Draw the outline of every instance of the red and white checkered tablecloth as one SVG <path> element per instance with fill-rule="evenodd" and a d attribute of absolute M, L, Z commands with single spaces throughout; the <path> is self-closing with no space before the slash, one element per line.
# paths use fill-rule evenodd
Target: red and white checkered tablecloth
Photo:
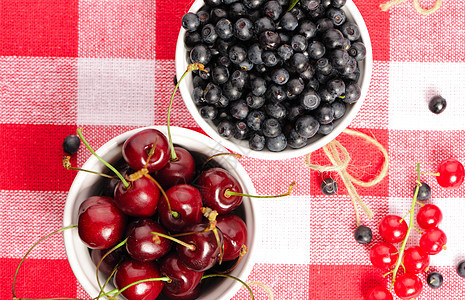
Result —
<path fill-rule="evenodd" d="M 167 103 L 173 87 L 175 45 L 181 18 L 193 0 L 166 1 L 162 0 L 0 0 L 0 299 L 10 299 L 13 274 L 22 256 L 39 237 L 60 228 L 66 195 L 76 173 L 63 170 L 61 163 L 63 138 L 82 126 L 91 145 L 96 149 L 109 139 L 127 130 L 141 126 L 165 124 Z M 428 16 L 419 15 L 409 0 L 383 13 L 379 8 L 380 0 L 354 0 L 366 22 L 372 39 L 374 59 L 373 74 L 367 98 L 360 112 L 350 127 L 373 136 L 387 148 L 390 158 L 390 173 L 381 183 L 371 188 L 359 188 L 360 195 L 374 211 L 375 217 L 369 221 L 364 215 L 361 221 L 374 229 L 374 242 L 380 240 L 377 228 L 381 217 L 389 213 L 404 215 L 409 209 L 415 177 L 415 163 L 420 162 L 424 172 L 434 172 L 438 163 L 445 158 L 456 158 L 465 164 L 465 20 L 465 0 L 446 0 L 437 12 Z M 362 299 L 367 290 L 379 284 L 388 284 L 380 271 L 371 266 L 368 255 L 370 247 L 356 244 L 352 236 L 355 224 L 350 198 L 343 186 L 336 196 L 324 197 L 319 190 L 322 175 L 305 167 L 303 157 L 287 160 L 273 161 L 245 158 L 241 159 L 259 194 L 281 193 L 286 185 L 295 180 L 299 184 L 291 197 L 259 201 L 263 218 L 261 247 L 249 281 L 259 281 L 269 286 L 278 300 L 323 299 Z M 458 260 L 465 258 L 465 185 L 455 191 L 439 188 L 434 178 L 425 176 L 424 180 L 432 187 L 433 201 L 445 214 L 441 227 L 448 236 L 448 249 L 431 258 L 431 268 L 444 274 L 445 283 L 438 291 L 427 288 L 423 275 L 424 291 L 418 299 L 451 300 L 465 299 L 465 280 L 457 275 L 454 267 Z M 62 296 L 84 298 L 88 296 L 75 278 L 67 261 L 61 236 L 56 236 L 42 244 L 30 255 L 18 277 L 17 296 L 37 298 Z M 377 150 L 353 137 L 342 134 L 339 138 L 353 156 L 352 170 L 365 179 L 373 178 L 383 160 Z M 177 94 L 172 117 L 172 125 L 199 129 Z M 427 101 L 434 94 L 441 94 L 448 102 L 447 110 L 437 116 L 428 111 Z M 82 165 L 90 154 L 82 149 L 73 159 L 73 164 Z M 326 163 L 322 150 L 311 155 L 314 163 Z M 266 292 L 255 286 L 256 299 L 267 299 Z M 241 289 L 233 300 L 248 299 L 247 290 Z M 425 7 L 432 6 L 435 0 L 421 0 Z M 418 234 L 414 231 L 411 243 L 418 243 Z"/>

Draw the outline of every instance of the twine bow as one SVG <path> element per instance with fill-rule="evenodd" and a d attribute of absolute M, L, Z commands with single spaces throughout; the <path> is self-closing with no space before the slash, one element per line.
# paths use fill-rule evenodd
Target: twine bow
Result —
<path fill-rule="evenodd" d="M 373 138 L 363 133 L 349 129 L 344 129 L 344 133 L 362 138 L 377 147 L 377 149 L 384 155 L 384 162 L 378 175 L 374 178 L 368 181 L 363 181 L 353 177 L 347 170 L 351 158 L 346 148 L 341 143 L 336 140 L 332 141 L 323 147 L 324 152 L 329 159 L 332 165 L 328 166 L 316 165 L 310 163 L 310 152 L 306 157 L 306 165 L 310 168 L 322 172 L 337 171 L 341 178 L 350 196 L 355 210 L 357 227 L 360 225 L 360 218 L 357 206 L 357 202 L 369 219 L 372 218 L 374 215 L 370 208 L 363 202 L 354 186 L 354 184 L 364 187 L 370 187 L 376 185 L 387 176 L 389 160 L 386 149 L 377 141 Z"/>
<path fill-rule="evenodd" d="M 436 0 L 435 4 L 432 8 L 428 9 L 423 9 L 420 4 L 418 0 L 414 0 L 414 7 L 419 14 L 426 15 L 434 13 L 435 11 L 439 9 L 442 4 L 442 0 Z M 391 7 L 403 2 L 405 2 L 408 0 L 395 0 L 393 1 L 387 2 L 380 5 L 380 7 L 382 11 L 386 11 L 390 9 Z"/>

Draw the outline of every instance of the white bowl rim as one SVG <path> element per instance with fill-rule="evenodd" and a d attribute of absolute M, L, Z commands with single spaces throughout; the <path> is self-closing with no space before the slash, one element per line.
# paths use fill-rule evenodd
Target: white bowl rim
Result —
<path fill-rule="evenodd" d="M 63 232 L 64 245 L 67 257 L 73 272 L 84 289 L 92 297 L 96 297 L 99 292 L 96 288 L 96 282 L 95 273 L 89 274 L 86 273 L 75 248 L 86 247 L 80 240 L 76 230 L 67 230 Z M 236 274 L 241 280 L 246 281 L 254 266 L 256 261 L 256 255 L 260 240 L 260 216 L 257 210 L 257 206 L 247 197 L 243 197 L 243 203 L 244 207 L 251 219 L 253 224 L 246 222 L 248 227 L 253 226 L 253 232 L 249 233 L 248 242 L 248 254 L 241 260 L 242 269 L 235 269 Z M 74 212 L 75 201 L 81 186 L 88 176 L 97 176 L 79 170 L 69 190 L 65 205 L 63 216 L 63 227 L 70 226 L 76 224 Z M 172 126 L 170 127 L 174 142 L 176 142 L 176 137 L 184 136 L 192 140 L 197 140 L 209 146 L 209 149 L 217 153 L 225 153 L 227 150 L 209 137 L 193 130 Z M 237 170 L 235 172 L 245 175 L 238 178 L 245 191 L 255 195 L 256 193 L 254 186 L 249 176 L 241 164 L 233 156 L 223 156 L 217 159 L 217 160 L 232 166 Z M 158 129 L 166 134 L 166 126 L 149 126 L 135 129 L 126 132 L 113 138 L 99 148 L 96 152 L 99 156 L 103 156 L 110 150 L 137 132 L 150 128 Z M 243 285 L 239 282 L 232 280 L 228 282 L 223 281 L 221 284 L 226 290 L 214 295 L 214 299 L 223 300 L 231 299 Z M 92 166 L 100 163 L 96 157 L 91 155 L 82 168 L 93 170 Z M 213 299 L 207 295 L 207 297 L 201 296 L 199 300 Z M 110 288 L 106 288 L 105 291 L 110 291 Z M 101 281 L 104 283 L 102 274 Z M 95 271 L 95 265 L 92 269 Z"/>
<path fill-rule="evenodd" d="M 361 38 L 366 48 L 366 56 L 363 62 L 363 72 L 361 69 L 361 82 L 359 78 L 361 90 L 361 97 L 356 103 L 351 105 L 350 111 L 340 119 L 334 129 L 330 134 L 323 136 L 304 147 L 299 149 L 292 149 L 288 148 L 280 152 L 272 152 L 265 149 L 261 151 L 255 151 L 243 146 L 237 144 L 232 140 L 228 140 L 220 136 L 214 128 L 202 118 L 195 104 L 193 103 L 192 96 L 187 85 L 187 77 L 180 83 L 179 88 L 181 95 L 188 110 L 198 125 L 213 139 L 225 147 L 244 156 L 261 159 L 270 160 L 278 160 L 294 158 L 308 154 L 324 146 L 336 138 L 355 118 L 360 109 L 363 104 L 369 89 L 372 73 L 373 62 L 371 41 L 366 24 L 360 12 L 352 0 L 347 0 L 343 10 L 351 12 L 348 16 L 352 18 L 359 27 L 361 34 Z M 176 63 L 176 76 L 179 80 L 186 70 L 187 64 L 185 57 L 184 37 L 185 29 L 181 27 L 179 33 L 176 48 L 175 65 Z M 204 4 L 203 0 L 195 0 L 188 12 L 196 12 Z"/>

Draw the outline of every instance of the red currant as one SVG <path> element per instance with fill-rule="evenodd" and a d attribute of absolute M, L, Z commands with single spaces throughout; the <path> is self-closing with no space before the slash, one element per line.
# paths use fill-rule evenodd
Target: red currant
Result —
<path fill-rule="evenodd" d="M 424 252 L 419 246 L 413 246 L 405 250 L 403 258 L 403 263 L 407 272 L 416 274 L 424 271 L 428 268 L 430 260 L 429 255 Z"/>
<path fill-rule="evenodd" d="M 379 226 L 379 231 L 383 239 L 388 242 L 393 243 L 397 243 L 402 241 L 405 237 L 408 230 L 408 224 L 398 216 L 394 215 L 386 215 L 382 220 Z"/>
<path fill-rule="evenodd" d="M 383 287 L 379 286 L 378 286 L 369 290 L 365 297 L 365 300 L 393 300 L 393 297 L 390 291 Z"/>
<path fill-rule="evenodd" d="M 427 254 L 432 255 L 438 254 L 444 247 L 447 242 L 447 238 L 444 232 L 440 229 L 436 227 L 429 229 L 423 233 L 420 239 L 420 246 Z"/>
<path fill-rule="evenodd" d="M 441 222 L 443 216 L 441 210 L 436 205 L 432 204 L 428 204 L 422 207 L 421 207 L 417 214 L 417 221 L 419 226 L 424 229 L 427 229 L 435 227 Z"/>
<path fill-rule="evenodd" d="M 388 269 L 392 267 L 396 262 L 399 256 L 398 251 L 393 245 L 385 242 L 381 242 L 374 245 L 370 252 L 370 260 L 373 265 L 378 268 L 384 269 Z"/>
<path fill-rule="evenodd" d="M 463 165 L 459 161 L 455 159 L 448 159 L 443 161 L 439 164 L 438 169 L 439 176 L 436 176 L 437 181 L 440 186 L 447 188 L 458 188 L 462 183 L 464 179 L 464 175 L 465 173 Z"/>
<path fill-rule="evenodd" d="M 394 290 L 397 296 L 404 300 L 409 300 L 415 298 L 419 296 L 422 290 L 422 283 L 420 279 L 414 274 L 410 273 L 406 273 L 401 276 L 397 278 L 394 284 Z"/>

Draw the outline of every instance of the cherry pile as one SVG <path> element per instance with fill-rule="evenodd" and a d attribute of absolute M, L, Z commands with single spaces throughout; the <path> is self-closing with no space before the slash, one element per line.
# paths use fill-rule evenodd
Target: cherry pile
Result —
<path fill-rule="evenodd" d="M 426 204 L 421 203 L 431 198 L 431 188 L 424 182 L 420 181 L 420 172 L 418 163 L 417 168 L 418 179 L 413 194 L 412 208 L 404 218 L 394 215 L 386 215 L 379 224 L 379 232 L 383 240 L 372 246 L 370 253 L 370 260 L 373 266 L 388 271 L 383 277 L 392 274 L 391 288 L 400 299 L 412 299 L 417 297 L 422 293 L 423 285 L 418 275 L 428 273 L 430 261 L 430 255 L 436 255 L 446 248 L 447 236 L 438 226 L 444 217 L 438 206 L 430 203 Z M 464 177 L 464 169 L 461 163 L 454 159 L 448 159 L 439 164 L 437 173 L 428 175 L 435 175 L 440 186 L 447 188 L 457 188 L 462 184 Z M 384 300 L 393 299 L 391 291 L 381 286 L 377 286 L 371 289 L 366 295 L 365 300 Z M 421 237 L 418 244 L 405 248 L 414 222 L 414 210 L 417 203 L 421 206 L 416 215 L 416 222 L 420 228 L 414 228 L 421 232 Z M 428 285 L 434 289 L 438 288 L 442 285 L 443 277 L 439 272 L 430 272 L 426 277 Z M 355 235 L 357 241 L 364 239 L 360 233 Z M 403 219 L 410 215 L 410 225 Z"/>
<path fill-rule="evenodd" d="M 344 117 L 346 106 L 354 103 L 362 96 L 358 81 L 360 75 L 359 62 L 365 59 L 366 49 L 360 38 L 361 32 L 357 24 L 348 20 L 343 8 L 347 0 L 205 0 L 205 5 L 196 13 L 189 12 L 182 17 L 182 26 L 186 30 L 184 41 L 188 54 L 189 63 L 202 63 L 207 71 L 197 71 L 193 78 L 193 99 L 202 117 L 213 122 L 221 136 L 228 139 L 248 140 L 250 149 L 259 151 L 265 149 L 276 152 L 282 151 L 288 147 L 295 149 L 305 147 L 312 137 L 326 135 L 333 131 L 333 121 Z"/>
<path fill-rule="evenodd" d="M 240 216 L 243 193 L 241 185 L 233 175 L 212 161 L 204 166 L 205 158 L 201 159 L 201 155 L 178 146 L 173 147 L 177 157 L 176 161 L 171 159 L 169 140 L 157 129 L 146 129 L 136 133 L 125 141 L 122 150 L 123 159 L 117 165 L 123 179 L 103 179 L 100 195 L 89 197 L 79 207 L 78 230 L 81 240 L 90 248 L 92 259 L 101 271 L 108 276 L 113 276 L 113 283 L 126 299 L 156 299 L 160 293 L 170 299 L 194 299 L 202 293 L 201 283 L 204 275 L 226 271 L 225 264 L 232 268 L 247 251 L 247 226 Z"/>

